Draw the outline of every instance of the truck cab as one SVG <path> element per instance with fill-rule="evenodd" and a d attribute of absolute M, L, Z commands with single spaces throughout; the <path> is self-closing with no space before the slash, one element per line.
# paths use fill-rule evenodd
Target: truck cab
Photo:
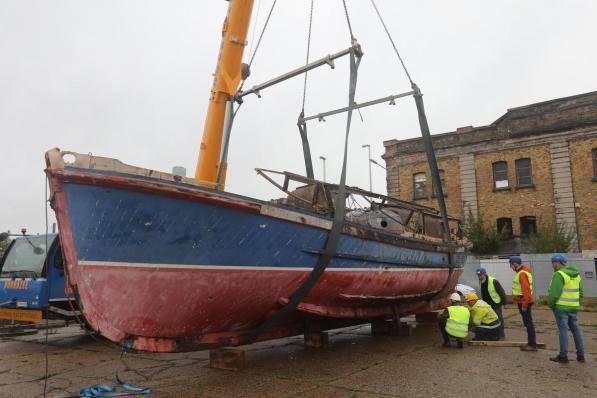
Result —
<path fill-rule="evenodd" d="M 45 317 L 45 306 L 48 305 L 48 317 L 52 319 L 61 318 L 69 318 L 75 316 L 68 299 L 75 300 L 71 292 L 65 292 L 64 269 L 64 263 L 58 234 L 30 235 L 23 234 L 12 241 L 0 263 L 0 319 L 38 323 Z"/>

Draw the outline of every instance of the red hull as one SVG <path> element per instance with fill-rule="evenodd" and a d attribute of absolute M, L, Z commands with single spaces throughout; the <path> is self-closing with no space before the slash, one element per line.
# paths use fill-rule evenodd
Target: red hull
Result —
<path fill-rule="evenodd" d="M 180 351 L 180 337 L 198 338 L 197 343 L 207 346 L 216 343 L 223 337 L 237 337 L 229 343 L 242 342 L 242 331 L 249 331 L 263 321 L 291 294 L 296 290 L 308 275 L 306 271 L 183 269 L 81 265 L 77 267 L 81 302 L 86 303 L 84 312 L 90 325 L 112 341 L 124 342 L 129 337 L 133 338 L 135 348 L 156 351 Z M 327 272 L 299 308 L 302 313 L 338 318 L 365 320 L 390 314 L 406 315 L 441 308 L 445 297 L 428 302 L 422 299 L 427 294 L 433 296 L 445 285 L 448 269 L 434 270 L 366 271 L 347 271 Z M 453 272 L 445 292 L 452 291 L 462 271 Z M 419 296 L 393 306 L 391 298 L 408 300 L 407 296 Z M 297 317 L 286 320 L 285 325 L 291 325 Z M 86 282 L 93 283 L 93 289 L 85 288 Z M 369 296 L 370 292 L 376 292 L 376 297 Z"/>

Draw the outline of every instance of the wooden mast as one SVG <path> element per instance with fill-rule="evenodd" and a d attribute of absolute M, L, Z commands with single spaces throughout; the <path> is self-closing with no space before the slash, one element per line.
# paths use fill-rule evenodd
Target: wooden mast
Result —
<path fill-rule="evenodd" d="M 203 181 L 215 183 L 220 165 L 221 157 L 223 131 L 227 104 L 236 93 L 239 84 L 241 80 L 241 64 L 253 7 L 254 0 L 230 0 L 227 16 L 223 25 L 221 46 L 213 82 L 196 169 L 195 178 Z M 226 164 L 222 164 L 221 183 L 217 188 L 223 190 L 226 173 Z M 204 184 L 205 187 L 214 188 L 214 184 Z"/>

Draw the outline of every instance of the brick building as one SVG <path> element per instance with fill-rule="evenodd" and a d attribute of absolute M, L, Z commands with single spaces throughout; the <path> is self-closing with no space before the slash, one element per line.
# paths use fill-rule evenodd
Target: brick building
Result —
<path fill-rule="evenodd" d="M 489 126 L 459 128 L 454 132 L 432 135 L 449 215 L 465 218 L 469 209 L 483 218 L 484 222 L 500 230 L 505 227 L 511 232 L 511 239 L 504 245 L 503 252 L 520 252 L 526 250 L 524 237 L 536 230 L 538 223 L 557 223 L 567 225 L 576 235 L 572 250 L 580 250 L 589 255 L 597 257 L 597 92 L 562 98 L 510 109 Z M 437 206 L 422 139 L 384 141 L 388 194 L 404 200 L 412 200 L 424 205 Z"/>

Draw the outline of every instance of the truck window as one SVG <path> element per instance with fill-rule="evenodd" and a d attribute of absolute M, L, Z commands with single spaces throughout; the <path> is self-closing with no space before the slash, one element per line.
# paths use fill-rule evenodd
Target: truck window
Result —
<path fill-rule="evenodd" d="M 2 277 L 8 277 L 15 273 L 22 272 L 33 274 L 37 277 L 42 276 L 46 255 L 46 241 L 49 248 L 56 238 L 56 236 L 41 236 L 32 236 L 32 237 L 16 239 L 11 246 L 6 254 L 2 265 L 1 274 Z"/>

